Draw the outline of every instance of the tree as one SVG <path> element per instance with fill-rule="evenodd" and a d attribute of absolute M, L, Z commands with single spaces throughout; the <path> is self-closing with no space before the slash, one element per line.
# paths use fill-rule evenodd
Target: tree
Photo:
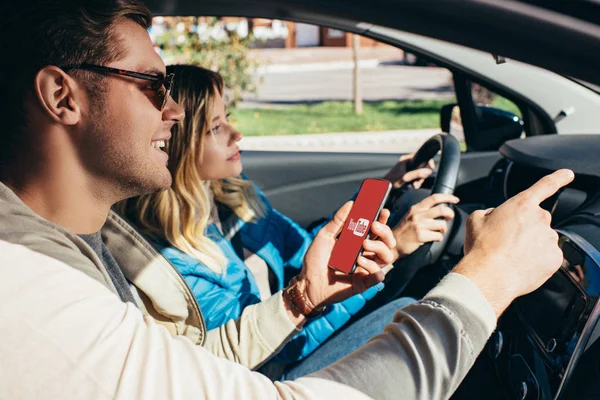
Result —
<path fill-rule="evenodd" d="M 360 68 L 359 63 L 360 61 L 358 51 L 359 53 L 360 39 L 359 35 L 352 34 L 353 46 L 352 45 L 353 53 L 353 60 L 354 64 L 353 75 L 353 88 L 354 110 L 355 114 L 361 115 L 363 111 L 362 96 L 360 88 Z"/>
<path fill-rule="evenodd" d="M 168 64 L 179 63 L 197 65 L 219 72 L 223 77 L 227 89 L 226 100 L 229 104 L 234 105 L 241 101 L 244 93 L 255 93 L 257 86 L 256 72 L 259 63 L 248 58 L 248 51 L 255 39 L 250 33 L 243 38 L 235 29 L 229 29 L 221 19 L 214 17 L 169 17 L 159 19 L 162 26 L 155 38 L 155 42 Z"/>

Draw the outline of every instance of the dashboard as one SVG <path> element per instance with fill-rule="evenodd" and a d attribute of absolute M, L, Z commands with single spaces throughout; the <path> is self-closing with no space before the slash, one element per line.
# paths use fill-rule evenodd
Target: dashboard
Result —
<path fill-rule="evenodd" d="M 498 374 L 511 399 L 544 399 L 575 398 L 567 392 L 585 390 L 582 386 L 570 388 L 572 378 L 582 369 L 594 369 L 600 355 L 594 345 L 600 336 L 600 326 L 597 322 L 600 316 L 600 253 L 575 231 L 559 230 L 559 244 L 565 257 L 561 269 L 537 291 L 516 300 L 502 318 L 488 345 L 489 356 L 493 359 Z M 581 362 L 585 354 L 589 364 Z"/>
<path fill-rule="evenodd" d="M 600 137 L 591 135 L 550 135 L 507 142 L 499 152 L 505 157 L 492 168 L 487 181 L 485 207 L 494 207 L 530 186 L 544 175 L 561 168 L 570 168 L 577 174 L 574 182 L 540 205 L 553 214 L 553 226 L 559 234 L 559 245 L 563 252 L 563 266 L 542 287 L 530 294 L 517 299 L 502 316 L 488 344 L 488 354 L 508 399 L 549 399 L 600 398 L 600 268 L 600 168 L 597 157 L 600 152 Z"/>

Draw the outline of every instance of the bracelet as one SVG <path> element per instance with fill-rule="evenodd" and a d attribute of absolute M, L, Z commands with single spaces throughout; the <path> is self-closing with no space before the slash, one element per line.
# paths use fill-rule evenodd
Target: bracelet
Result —
<path fill-rule="evenodd" d="M 313 318 L 318 316 L 322 314 L 325 310 L 326 306 L 315 307 L 309 299 L 305 296 L 303 291 L 298 288 L 299 280 L 295 277 L 291 279 L 288 287 L 284 289 L 284 294 L 287 295 L 290 302 L 291 307 L 294 311 L 299 313 L 308 318 Z"/>

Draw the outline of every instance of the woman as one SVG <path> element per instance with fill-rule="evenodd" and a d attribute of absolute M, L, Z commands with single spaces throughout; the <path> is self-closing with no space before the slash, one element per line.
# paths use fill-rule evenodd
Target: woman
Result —
<path fill-rule="evenodd" d="M 186 110 L 186 119 L 174 128 L 172 137 L 166 145 L 173 181 L 171 189 L 129 200 L 122 210 L 137 227 L 160 247 L 162 252 L 180 271 L 194 292 L 205 317 L 207 328 L 212 329 L 240 316 L 245 307 L 258 303 L 283 290 L 300 271 L 305 253 L 318 229 L 308 232 L 274 209 L 252 182 L 241 176 L 242 164 L 237 143 L 243 135 L 229 124 L 223 99 L 223 80 L 217 73 L 194 66 L 170 66 L 166 69 L 177 76 L 171 95 Z M 292 366 L 309 355 L 339 329 L 372 298 L 383 285 L 379 284 L 340 303 L 331 305 L 319 316 L 308 321 L 299 333 L 284 346 L 270 364 L 283 366 L 286 378 L 298 377 L 327 365 L 381 331 L 399 305 L 389 307 L 389 316 L 368 322 L 359 335 L 354 334 L 343 349 L 332 347 L 327 355 Z M 393 233 L 403 239 L 397 249 L 399 257 L 408 254 L 427 241 L 440 240 L 445 227 L 445 221 L 435 221 L 436 217 L 453 218 L 452 210 L 447 207 L 436 207 L 432 205 L 421 211 L 417 206 Z M 430 170 L 418 170 L 405 175 L 408 179 L 425 177 Z M 437 203 L 457 203 L 455 196 L 444 196 Z M 389 173 L 402 176 L 402 162 Z"/>

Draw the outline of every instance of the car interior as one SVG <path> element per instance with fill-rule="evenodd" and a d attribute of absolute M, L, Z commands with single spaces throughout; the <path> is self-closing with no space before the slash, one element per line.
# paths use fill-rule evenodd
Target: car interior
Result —
<path fill-rule="evenodd" d="M 282 1 L 224 2 L 158 1 L 147 2 L 157 15 L 226 15 L 285 19 L 321 25 L 358 33 L 399 47 L 452 72 L 457 100 L 440 109 L 440 134 L 433 136 L 417 151 L 414 166 L 433 158 L 436 163 L 436 171 L 420 189 L 406 187 L 394 190 L 386 207 L 400 214 L 431 193 L 453 193 L 462 200 L 455 208 L 456 216 L 442 243 L 424 246 L 389 273 L 403 274 L 403 287 L 385 287 L 397 296 L 422 297 L 462 258 L 466 219 L 472 211 L 494 207 L 530 186 L 543 176 L 560 168 L 570 168 L 577 174 L 574 182 L 541 205 L 551 213 L 564 257 L 562 268 L 537 291 L 516 300 L 504 314 L 477 363 L 453 397 L 457 399 L 485 398 L 494 399 L 563 399 L 598 398 L 600 391 L 600 248 L 600 136 L 589 133 L 598 128 L 597 121 L 578 131 L 564 131 L 559 125 L 560 115 L 551 115 L 542 104 L 523 94 L 519 87 L 511 87 L 475 70 L 405 40 L 397 33 L 404 30 L 488 51 L 491 60 L 494 48 L 500 54 L 545 68 L 565 80 L 572 76 L 598 85 L 599 52 L 589 50 L 600 45 L 600 27 L 585 9 L 600 11 L 587 2 L 581 8 L 557 7 L 541 8 L 539 1 L 511 2 L 519 5 L 511 10 L 490 2 L 496 17 L 486 19 L 485 2 L 466 1 L 452 9 L 446 4 L 428 13 L 424 4 L 406 1 L 405 17 L 394 20 L 384 2 L 375 2 L 367 13 L 357 2 Z M 243 151 L 244 173 L 261 188 L 274 207 L 304 227 L 313 226 L 350 198 L 365 178 L 383 176 L 401 154 L 325 152 Z M 473 100 L 471 86 L 480 84 L 512 101 L 519 109 L 520 115 L 477 104 Z M 482 25 L 485 20 L 493 26 L 478 37 L 468 36 L 477 26 L 451 31 L 452 26 L 465 26 L 447 21 L 452 15 L 459 22 Z M 456 106 L 460 111 L 465 143 L 462 147 L 453 135 L 450 120 Z M 559 28 L 551 22 L 554 14 L 590 27 L 578 36 L 569 36 L 578 29 L 567 24 Z M 525 22 L 541 30 L 521 39 L 518 30 Z M 600 101 L 600 94 L 591 86 L 585 88 L 585 95 Z M 508 39 L 499 45 L 502 34 Z M 547 93 L 558 98 L 561 93 Z M 466 12 L 465 3 L 473 7 Z"/>

